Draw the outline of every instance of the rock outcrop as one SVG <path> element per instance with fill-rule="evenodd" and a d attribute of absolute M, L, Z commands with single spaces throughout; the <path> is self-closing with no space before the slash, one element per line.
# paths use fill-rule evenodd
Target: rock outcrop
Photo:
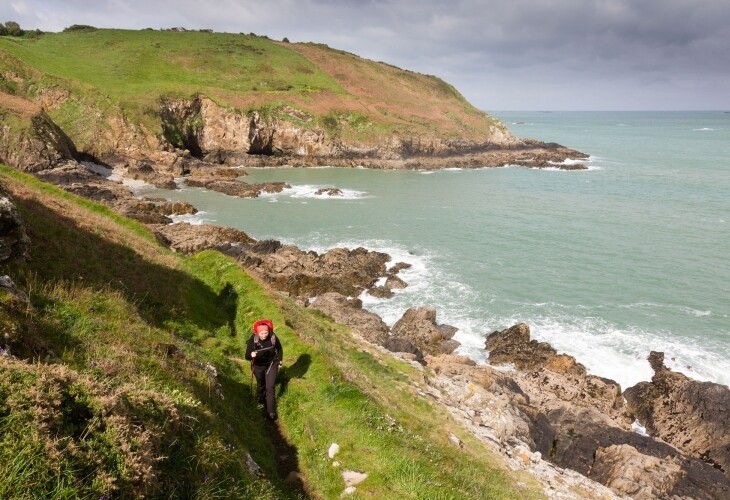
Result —
<path fill-rule="evenodd" d="M 502 331 L 489 334 L 486 347 L 490 350 L 490 363 L 510 363 L 518 368 L 507 373 L 527 399 L 530 407 L 521 407 L 525 415 L 529 415 L 530 436 L 536 451 L 559 466 L 569 468 L 614 487 L 617 492 L 644 498 L 687 496 L 694 498 L 723 498 L 730 495 L 730 480 L 717 469 L 703 461 L 665 443 L 631 431 L 631 419 L 623 402 L 620 386 L 613 381 L 586 374 L 585 368 L 572 357 L 558 354 L 549 344 L 531 341 L 527 324 L 519 324 Z M 718 427 L 714 426 L 709 429 L 698 430 L 698 434 L 718 435 Z M 642 477 L 633 486 L 624 480 L 629 477 Z M 644 385 L 635 393 L 648 392 Z"/>
<path fill-rule="evenodd" d="M 227 180 L 204 178 L 187 178 L 186 185 L 193 187 L 201 187 L 219 192 L 231 196 L 235 196 L 245 198 L 255 198 L 264 193 L 278 193 L 292 186 L 284 182 L 274 182 L 253 184 L 232 180 Z"/>
<path fill-rule="evenodd" d="M 316 297 L 309 307 L 319 310 L 329 315 L 338 323 L 349 327 L 366 340 L 374 344 L 383 345 L 388 338 L 388 327 L 379 316 L 362 308 L 362 302 L 358 299 L 350 299 L 336 292 L 328 292 Z"/>
<path fill-rule="evenodd" d="M 17 131 L 6 125 L 0 124 L 0 162 L 7 164 L 24 171 L 35 172 L 48 168 L 61 162 L 77 158 L 78 153 L 73 142 L 59 126 L 43 111 L 40 111 L 29 119 L 29 126 L 21 131 Z"/>
<path fill-rule="evenodd" d="M 448 325 L 440 325 L 436 323 L 436 310 L 431 307 L 422 307 L 418 308 L 409 308 L 404 314 L 393 326 L 391 330 L 391 340 L 386 347 L 397 352 L 405 346 L 414 346 L 418 352 L 429 355 L 450 354 L 459 346 L 458 342 L 451 339 L 458 329 Z"/>
<path fill-rule="evenodd" d="M 30 260 L 30 240 L 27 234 L 19 213 L 11 196 L 0 186 L 0 263 L 17 260 Z"/>
<path fill-rule="evenodd" d="M 352 250 L 344 248 L 333 248 L 322 254 L 312 251 L 305 252 L 292 245 L 284 245 L 277 241 L 268 240 L 249 245 L 227 246 L 219 249 L 235 257 L 242 265 L 272 285 L 275 289 L 287 292 L 293 296 L 306 298 L 318 296 L 328 292 L 336 292 L 347 297 L 356 297 L 365 290 L 372 287 L 386 272 L 385 264 L 390 260 L 390 256 L 384 253 L 369 251 L 361 247 Z"/>
<path fill-rule="evenodd" d="M 627 411 L 645 426 L 648 433 L 676 447 L 691 456 L 697 457 L 713 465 L 730 478 L 730 389 L 726 386 L 709 382 L 699 382 L 671 370 L 664 365 L 664 354 L 660 352 L 650 352 L 649 361 L 655 373 L 650 382 L 642 382 L 628 389 L 624 393 L 627 403 Z"/>
<path fill-rule="evenodd" d="M 153 231 L 160 242 L 178 252 L 190 254 L 221 245 L 233 243 L 240 244 L 250 244 L 256 242 L 244 232 L 236 229 L 205 224 L 193 225 L 186 223 L 177 223 L 165 225 L 151 225 Z"/>

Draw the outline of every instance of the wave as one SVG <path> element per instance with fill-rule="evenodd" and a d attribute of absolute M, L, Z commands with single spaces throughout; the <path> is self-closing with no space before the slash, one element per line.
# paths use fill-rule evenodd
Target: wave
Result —
<path fill-rule="evenodd" d="M 259 197 L 273 202 L 277 201 L 280 197 L 284 196 L 295 199 L 352 200 L 367 198 L 371 196 L 366 192 L 355 190 L 342 188 L 338 188 L 342 193 L 337 195 L 320 194 L 316 194 L 318 190 L 330 188 L 334 186 L 310 185 L 294 185 L 290 188 L 285 189 L 279 193 L 262 193 Z"/>
<path fill-rule="evenodd" d="M 479 364 L 488 364 L 484 341 L 489 333 L 523 322 L 530 324 L 533 339 L 548 342 L 557 350 L 575 357 L 577 361 L 585 365 L 589 373 L 615 380 L 625 388 L 651 379 L 653 372 L 647 360 L 650 350 L 665 351 L 665 362 L 668 367 L 694 379 L 730 385 L 730 360 L 722 353 L 727 350 L 718 339 L 699 345 L 690 338 L 677 338 L 669 332 L 647 330 L 632 326 L 620 327 L 600 317 L 595 309 L 587 306 L 567 306 L 551 303 L 510 303 L 497 297 L 486 297 L 464 284 L 439 266 L 442 257 L 434 252 L 415 252 L 398 244 L 380 240 L 364 241 L 342 241 L 334 245 L 312 248 L 321 252 L 332 246 L 356 247 L 363 246 L 369 249 L 389 253 L 393 258 L 390 265 L 400 261 L 409 263 L 413 267 L 401 271 L 398 276 L 409 284 L 404 290 L 394 290 L 395 294 L 391 299 L 374 298 L 365 292 L 360 297 L 365 308 L 381 316 L 387 325 L 392 326 L 409 307 L 432 306 L 437 310 L 437 323 L 453 325 L 459 329 L 453 338 L 462 344 L 455 353 L 466 355 Z M 682 312 L 699 317 L 711 315 L 713 311 L 706 311 L 684 306 L 665 306 L 679 308 Z M 489 313 L 493 310 L 506 309 L 513 311 L 509 315 Z M 641 307 L 641 304 L 628 304 L 623 307 Z"/>
<path fill-rule="evenodd" d="M 169 216 L 173 223 L 179 223 L 183 222 L 188 223 L 192 225 L 200 225 L 204 224 L 213 223 L 217 221 L 207 217 L 208 213 L 204 211 L 199 211 L 195 214 L 189 214 L 173 215 Z"/>
<path fill-rule="evenodd" d="M 697 128 L 691 129 L 694 131 L 712 131 L 716 130 L 714 128 L 704 127 L 702 128 Z"/>

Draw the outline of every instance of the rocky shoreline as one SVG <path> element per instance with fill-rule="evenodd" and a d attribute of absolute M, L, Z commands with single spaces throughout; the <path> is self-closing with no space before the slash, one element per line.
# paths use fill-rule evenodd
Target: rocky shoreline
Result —
<path fill-rule="evenodd" d="M 113 170 L 69 161 L 34 173 L 39 177 L 85 197 L 99 201 L 128 216 L 148 224 L 161 243 L 179 252 L 194 253 L 211 247 L 231 256 L 243 267 L 276 290 L 293 298 L 300 305 L 320 310 L 378 349 L 403 359 L 422 369 L 423 381 L 416 393 L 446 407 L 455 419 L 492 449 L 501 454 L 512 469 L 529 471 L 542 485 L 550 498 L 730 498 L 730 390 L 725 386 L 692 380 L 663 366 L 663 353 L 652 352 L 649 361 L 655 373 L 650 382 L 643 382 L 623 391 L 617 382 L 591 375 L 571 356 L 558 353 L 548 344 L 530 340 L 529 326 L 522 324 L 486 336 L 490 365 L 477 365 L 466 357 L 452 355 L 458 344 L 452 337 L 458 328 L 436 323 L 437 311 L 430 307 L 413 307 L 390 328 L 377 315 L 364 309 L 358 296 L 364 292 L 380 297 L 390 297 L 394 290 L 408 285 L 397 275 L 408 263 L 391 264 L 389 255 L 360 248 L 353 249 L 333 248 L 322 254 L 273 241 L 257 241 L 236 229 L 208 225 L 172 224 L 171 215 L 196 213 L 192 205 L 156 198 L 136 199 Z M 199 166 L 187 178 L 210 188 L 242 183 L 231 178 L 242 172 L 192 161 Z M 7 216 L 14 229 L 0 246 L 19 249 L 27 243 L 18 227 L 17 216 L 8 203 Z M 155 171 L 138 164 L 122 171 L 124 176 L 170 185 Z M 283 189 L 282 183 L 248 185 L 232 195 L 251 196 Z M 637 421 L 646 427 L 645 435 L 635 431 Z M 338 195 L 334 190 L 321 195 Z"/>

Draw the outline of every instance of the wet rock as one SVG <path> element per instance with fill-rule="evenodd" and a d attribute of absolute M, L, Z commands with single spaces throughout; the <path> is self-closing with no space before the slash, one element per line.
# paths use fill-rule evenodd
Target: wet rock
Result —
<path fill-rule="evenodd" d="M 389 275 L 386 280 L 385 286 L 390 289 L 403 289 L 407 287 L 407 283 L 398 277 L 394 275 Z"/>
<path fill-rule="evenodd" d="M 398 262 L 388 269 L 388 273 L 394 275 L 401 271 L 402 270 L 411 268 L 412 266 L 411 264 L 403 262 Z"/>
<path fill-rule="evenodd" d="M 409 308 L 404 314 L 393 326 L 391 332 L 393 338 L 407 339 L 422 352 L 429 355 L 449 354 L 455 350 L 459 343 L 450 339 L 456 330 L 452 327 L 442 329 L 436 322 L 436 309 L 429 307 Z"/>
<path fill-rule="evenodd" d="M 322 196 L 324 195 L 332 197 L 333 196 L 342 196 L 343 193 L 341 189 L 332 187 L 328 188 L 324 188 L 318 189 L 315 193 L 315 195 Z"/>
<path fill-rule="evenodd" d="M 664 366 L 664 353 L 652 351 L 648 359 L 655 372 L 651 382 L 642 382 L 628 389 L 624 393 L 627 403 L 627 411 L 645 426 L 649 434 L 669 443 L 691 456 L 700 457 L 730 477 L 730 395 L 730 388 L 716 383 L 695 381 L 680 373 L 675 372 Z"/>
<path fill-rule="evenodd" d="M 348 326 L 354 330 L 362 337 L 368 341 L 375 344 L 382 345 L 388 338 L 388 327 L 378 315 L 362 309 L 362 303 L 357 299 L 349 299 L 335 292 L 328 292 L 317 297 L 309 307 L 322 311 L 332 317 L 336 322 Z"/>
<path fill-rule="evenodd" d="M 141 180 L 162 189 L 168 189 L 173 190 L 177 189 L 173 174 L 171 173 L 160 170 L 156 170 L 153 166 L 146 162 L 142 161 L 131 161 L 127 169 L 127 176 L 136 180 Z"/>
<path fill-rule="evenodd" d="M 251 184 L 240 181 L 203 178 L 186 178 L 186 185 L 193 187 L 201 187 L 223 193 L 230 196 L 234 196 L 244 198 L 256 198 L 262 193 L 277 193 L 287 188 L 291 188 L 289 184 L 282 182 L 276 182 L 257 184 Z"/>
<path fill-rule="evenodd" d="M 393 297 L 394 293 L 386 286 L 380 286 L 376 287 L 368 289 L 368 294 L 374 297 L 379 298 L 389 298 Z"/>

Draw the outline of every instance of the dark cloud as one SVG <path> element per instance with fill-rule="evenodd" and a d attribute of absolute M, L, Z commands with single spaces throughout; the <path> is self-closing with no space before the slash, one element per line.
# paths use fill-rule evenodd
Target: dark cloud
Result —
<path fill-rule="evenodd" d="M 730 4 L 725 0 L 554 0 L 549 2 L 457 0 L 446 2 L 431 0 L 276 0 L 262 1 L 147 0 L 0 0 L 0 12 L 24 26 L 56 31 L 75 22 L 105 27 L 154 28 L 177 26 L 263 34 L 279 39 L 285 36 L 294 41 L 316 41 L 399 66 L 444 77 L 478 106 L 491 109 L 659 109 L 730 108 L 730 21 Z"/>

